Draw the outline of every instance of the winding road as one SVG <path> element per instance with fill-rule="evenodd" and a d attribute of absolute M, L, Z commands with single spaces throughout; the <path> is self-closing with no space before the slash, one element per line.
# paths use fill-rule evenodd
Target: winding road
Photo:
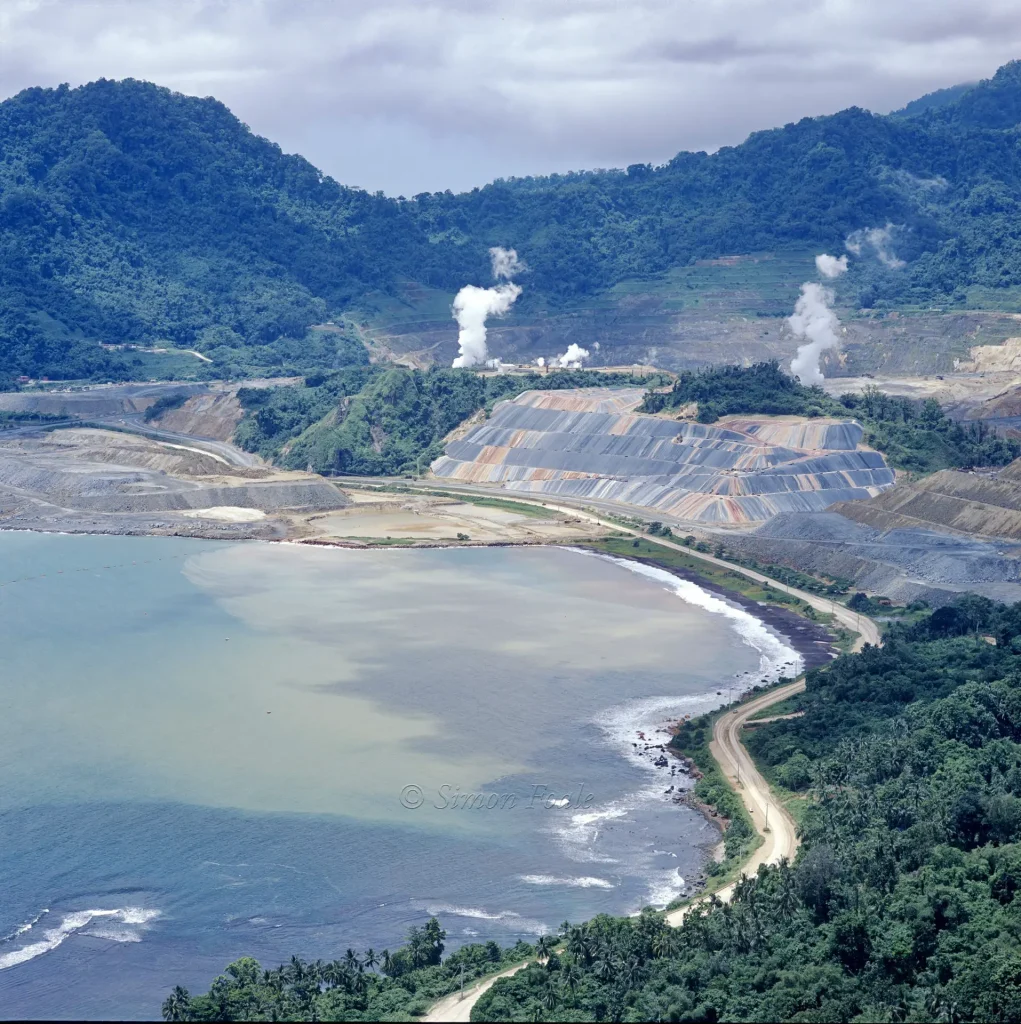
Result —
<path fill-rule="evenodd" d="M 743 866 L 741 877 L 754 876 L 760 864 L 775 865 L 782 859 L 793 860 L 799 843 L 795 821 L 775 798 L 768 783 L 757 769 L 750 754 L 741 741 L 741 734 L 748 720 L 767 708 L 805 690 L 805 680 L 803 676 L 793 682 L 771 690 L 724 713 L 715 720 L 710 750 L 730 785 L 740 797 L 763 841 Z M 777 581 L 758 572 L 660 537 L 652 537 L 639 530 L 625 527 L 596 515 L 591 508 L 537 501 L 499 491 L 500 496 L 519 502 L 575 515 L 742 574 L 749 578 L 776 586 Z M 794 588 L 786 587 L 789 593 L 822 612 L 832 614 L 837 621 L 858 635 L 851 649 L 858 652 L 865 644 L 881 645 L 880 627 L 871 619 L 825 598 Z M 468 1022 L 476 1002 L 496 981 L 513 975 L 527 965 L 521 964 L 475 983 L 463 996 L 455 992 L 434 1005 L 424 1020 L 431 1022 Z M 690 903 L 666 915 L 667 924 L 678 927 L 690 912 L 714 897 L 726 903 L 732 898 L 737 883 L 733 882 L 719 890 L 701 895 Z M 430 482 L 429 489 L 493 496 L 495 488 L 451 487 Z M 608 510 L 620 515 L 634 516 L 638 510 L 627 505 Z"/>

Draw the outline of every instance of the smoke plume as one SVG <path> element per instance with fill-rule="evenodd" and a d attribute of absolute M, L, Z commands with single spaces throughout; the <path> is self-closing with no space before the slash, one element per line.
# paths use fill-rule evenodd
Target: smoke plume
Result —
<path fill-rule="evenodd" d="M 847 271 L 848 267 L 846 254 L 838 258 L 825 254 L 815 256 L 815 263 L 818 271 L 822 276 L 832 279 L 838 277 Z"/>
<path fill-rule="evenodd" d="M 884 228 L 864 228 L 851 233 L 845 241 L 845 245 L 848 250 L 857 256 L 861 256 L 866 249 L 871 249 L 876 257 L 887 267 L 891 269 L 900 269 L 906 265 L 904 261 L 896 257 L 892 250 L 892 237 L 895 226 L 892 222 L 888 222 Z"/>
<path fill-rule="evenodd" d="M 526 268 L 518 258 L 516 251 L 495 247 L 490 249 L 493 275 L 497 280 L 502 279 L 507 282 L 488 289 L 466 284 L 457 294 L 452 305 L 452 313 L 459 326 L 459 354 L 452 363 L 453 368 L 466 368 L 485 364 L 488 358 L 486 321 L 488 317 L 505 315 L 522 292 L 521 288 L 510 279 Z"/>
<path fill-rule="evenodd" d="M 801 294 L 796 304 L 794 314 L 787 319 L 796 337 L 803 337 L 808 341 L 799 347 L 790 367 L 791 373 L 805 385 L 821 384 L 824 378 L 819 365 L 822 352 L 839 347 L 838 328 L 840 324 L 830 306 L 834 299 L 833 291 L 816 282 L 805 282 L 801 288 Z"/>
<path fill-rule="evenodd" d="M 571 343 L 566 352 L 557 357 L 557 363 L 562 368 L 580 368 L 583 361 L 589 358 L 590 354 L 588 350 L 582 348 L 575 343 Z"/>

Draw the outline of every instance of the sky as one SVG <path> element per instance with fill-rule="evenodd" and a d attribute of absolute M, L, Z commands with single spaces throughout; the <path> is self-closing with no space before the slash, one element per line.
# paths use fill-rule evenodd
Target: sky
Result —
<path fill-rule="evenodd" d="M 217 97 L 256 132 L 305 157 L 342 183 L 394 195 L 470 188 L 500 177 L 664 161 L 680 150 L 708 150 L 741 142 L 751 131 L 856 105 L 884 113 L 934 89 L 992 76 L 998 66 L 1021 55 L 1021 21 L 1016 0 L 661 0 L 159 0 L 0 0 L 0 98 L 30 86 L 78 85 L 99 78 L 141 78 L 193 95 Z"/>

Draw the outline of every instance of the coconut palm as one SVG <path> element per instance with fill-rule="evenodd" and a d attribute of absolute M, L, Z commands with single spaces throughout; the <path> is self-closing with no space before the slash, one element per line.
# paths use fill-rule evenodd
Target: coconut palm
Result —
<path fill-rule="evenodd" d="M 562 978 L 563 982 L 573 998 L 580 983 L 584 975 L 580 968 L 574 963 L 568 965 L 562 973 Z"/>
<path fill-rule="evenodd" d="M 188 1017 L 190 1006 L 190 997 L 187 990 L 178 985 L 174 987 L 171 993 L 163 1003 L 161 1008 L 162 1016 L 165 1021 L 185 1021 Z"/>
<path fill-rule="evenodd" d="M 560 1000 L 559 988 L 555 977 L 550 976 L 543 997 L 543 1002 L 548 1011 L 554 1011 Z"/>
<path fill-rule="evenodd" d="M 653 951 L 658 957 L 671 958 L 678 954 L 680 947 L 680 937 L 677 930 L 668 926 L 663 928 L 654 938 L 652 944 Z"/>
<path fill-rule="evenodd" d="M 592 955 L 592 943 L 587 929 L 583 926 L 575 926 L 570 929 L 567 938 L 567 950 L 573 957 L 584 962 L 586 966 L 591 963 Z"/>
<path fill-rule="evenodd" d="M 536 943 L 536 955 L 541 960 L 548 960 L 556 947 L 556 941 L 551 935 L 545 935 L 540 936 Z"/>
<path fill-rule="evenodd" d="M 375 953 L 374 949 L 370 947 L 365 952 L 363 956 L 363 964 L 373 972 L 380 962 L 379 956 Z"/>

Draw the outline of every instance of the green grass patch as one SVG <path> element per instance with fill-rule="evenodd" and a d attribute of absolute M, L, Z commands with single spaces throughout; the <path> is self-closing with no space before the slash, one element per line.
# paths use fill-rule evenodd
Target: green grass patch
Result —
<path fill-rule="evenodd" d="M 497 509 L 536 519 L 560 518 L 561 513 L 536 506 L 499 498 L 478 497 L 454 492 L 430 491 L 425 492 L 434 496 L 451 497 L 469 504 Z"/>
<path fill-rule="evenodd" d="M 831 617 L 819 612 L 802 600 L 768 584 L 758 582 L 736 571 L 719 566 L 691 554 L 663 546 L 643 538 L 632 538 L 625 536 L 573 542 L 578 546 L 621 557 L 633 558 L 642 561 L 653 562 L 666 568 L 678 568 L 696 574 L 706 580 L 753 600 L 787 608 L 815 622 L 827 625 Z"/>

